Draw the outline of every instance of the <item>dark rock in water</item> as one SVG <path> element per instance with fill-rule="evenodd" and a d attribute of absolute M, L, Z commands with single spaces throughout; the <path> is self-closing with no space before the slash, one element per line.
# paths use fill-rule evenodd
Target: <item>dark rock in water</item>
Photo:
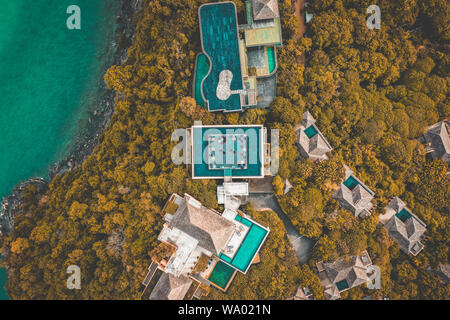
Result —
<path fill-rule="evenodd" d="M 29 180 L 18 185 L 9 196 L 3 199 L 1 204 L 0 219 L 0 235 L 4 234 L 8 234 L 13 231 L 14 223 L 14 218 L 21 213 L 21 205 L 24 199 L 24 193 L 27 188 L 31 186 L 35 187 L 38 194 L 43 195 L 47 189 L 47 182 L 40 178 L 34 178 Z"/>

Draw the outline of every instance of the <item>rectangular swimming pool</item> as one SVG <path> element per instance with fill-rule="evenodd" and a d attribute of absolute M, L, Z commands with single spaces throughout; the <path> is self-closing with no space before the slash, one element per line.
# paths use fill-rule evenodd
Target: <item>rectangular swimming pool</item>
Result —
<path fill-rule="evenodd" d="M 405 208 L 400 211 L 400 212 L 396 214 L 396 217 L 400 219 L 402 222 L 406 222 L 408 219 L 412 217 L 411 213 L 406 209 Z"/>
<path fill-rule="evenodd" d="M 264 241 L 269 231 L 247 219 L 239 216 L 236 216 L 235 220 L 239 221 L 250 228 L 246 236 L 238 250 L 233 258 L 231 258 L 221 253 L 218 258 L 220 258 L 234 267 L 240 271 L 244 273 L 247 271 L 253 260 L 258 250 Z"/>
<path fill-rule="evenodd" d="M 305 133 L 308 138 L 310 139 L 316 135 L 318 134 L 318 132 L 316 128 L 315 129 L 314 125 L 312 125 L 310 126 L 304 130 Z"/>
<path fill-rule="evenodd" d="M 348 189 L 352 190 L 360 183 L 352 176 L 350 176 L 344 183 L 344 184 Z"/>
<path fill-rule="evenodd" d="M 268 64 L 269 70 L 269 74 L 272 74 L 276 67 L 276 62 L 275 51 L 274 47 L 268 47 L 267 50 Z"/>
<path fill-rule="evenodd" d="M 338 282 L 337 281 L 336 286 L 340 292 L 349 288 L 348 282 L 345 280 L 343 280 Z"/>
<path fill-rule="evenodd" d="M 214 268 L 208 278 L 209 281 L 216 285 L 224 290 L 226 289 L 229 283 L 236 271 L 235 269 L 225 263 L 221 261 L 218 261 L 214 267 Z"/>

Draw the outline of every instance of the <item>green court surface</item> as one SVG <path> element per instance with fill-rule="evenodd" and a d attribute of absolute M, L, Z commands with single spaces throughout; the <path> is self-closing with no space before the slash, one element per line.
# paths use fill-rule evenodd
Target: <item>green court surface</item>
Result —
<path fill-rule="evenodd" d="M 267 53 L 269 70 L 269 74 L 272 74 L 276 68 L 276 62 L 275 51 L 274 47 L 268 47 L 267 49 Z"/>
<path fill-rule="evenodd" d="M 318 134 L 318 132 L 316 128 L 315 129 L 314 125 L 312 125 L 310 126 L 304 130 L 305 133 L 308 138 L 310 139 L 316 135 Z"/>
<path fill-rule="evenodd" d="M 198 105 L 199 105 L 203 107 L 205 106 L 205 102 L 202 95 L 201 90 L 201 83 L 208 73 L 210 68 L 209 60 L 205 54 L 202 53 L 197 56 L 196 68 L 195 73 L 195 77 L 194 81 L 195 85 L 194 91 L 195 93 L 195 99 Z"/>
<path fill-rule="evenodd" d="M 208 278 L 208 280 L 219 287 L 225 290 L 227 286 L 234 273 L 236 272 L 235 269 L 221 261 L 218 261 L 214 267 L 213 271 L 211 273 Z"/>
<path fill-rule="evenodd" d="M 282 42 L 281 37 L 281 28 L 280 19 L 276 18 L 274 22 L 273 26 L 263 27 L 257 27 L 249 28 L 245 29 L 245 38 L 247 47 L 263 46 L 270 45 L 277 45 Z"/>

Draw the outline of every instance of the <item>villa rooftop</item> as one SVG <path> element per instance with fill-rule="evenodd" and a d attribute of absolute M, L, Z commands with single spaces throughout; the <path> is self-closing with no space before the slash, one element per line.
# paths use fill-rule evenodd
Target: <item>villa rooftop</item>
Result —
<path fill-rule="evenodd" d="M 433 159 L 441 159 L 449 164 L 450 160 L 450 141 L 448 127 L 446 121 L 442 121 L 428 128 L 427 132 L 424 135 L 425 142 L 429 143 L 429 147 L 427 148 L 427 152 L 432 154 Z"/>
<path fill-rule="evenodd" d="M 165 224 L 157 239 L 174 250 L 169 252 L 165 252 L 165 257 L 159 256 L 152 257 L 153 261 L 143 282 L 146 287 L 144 293 L 150 290 L 149 286 L 158 269 L 164 272 L 153 289 L 149 299 L 182 299 L 187 292 L 193 280 L 211 284 L 222 290 L 226 290 L 237 272 L 247 273 L 252 263 L 259 261 L 258 254 L 270 231 L 268 228 L 262 226 L 238 210 L 240 202 L 236 208 L 226 208 L 222 214 L 205 207 L 197 200 L 187 194 L 182 197 L 173 193 L 163 209 Z M 226 194 L 231 193 L 246 194 L 248 189 L 247 185 L 239 183 L 226 183 L 223 187 Z M 203 271 L 195 271 L 195 267 L 203 256 L 209 258 L 208 268 Z"/>
<path fill-rule="evenodd" d="M 319 272 L 319 276 L 321 283 L 325 290 L 325 295 L 327 299 L 334 300 L 340 298 L 340 293 L 365 283 L 369 282 L 368 271 L 368 267 L 373 264 L 367 251 L 364 251 L 362 255 L 358 256 L 352 256 L 349 261 L 342 259 L 340 259 L 331 263 L 323 262 L 318 262 L 316 266 Z"/>
<path fill-rule="evenodd" d="M 318 160 L 320 161 L 328 159 L 327 153 L 333 150 L 331 146 L 316 125 L 316 121 L 310 113 L 306 111 L 303 116 L 303 120 L 299 125 L 294 128 L 294 130 L 297 136 L 297 143 L 299 147 L 299 151 L 303 157 L 312 159 L 313 161 Z"/>
<path fill-rule="evenodd" d="M 353 171 L 345 165 L 345 178 L 343 183 L 341 183 L 340 187 L 337 191 L 334 196 L 340 203 L 342 207 L 352 212 L 356 217 L 363 218 L 368 216 L 371 214 L 370 210 L 372 209 L 373 205 L 371 201 L 374 197 L 374 192 L 371 190 L 357 178 L 353 175 Z"/>
<path fill-rule="evenodd" d="M 170 227 L 178 229 L 187 234 L 198 241 L 197 245 L 215 254 L 219 253 L 228 241 L 234 231 L 234 225 L 229 221 L 221 216 L 216 212 L 203 206 L 202 204 L 192 197 L 186 194 L 182 205 L 177 210 L 170 222 Z"/>
<path fill-rule="evenodd" d="M 262 20 L 278 18 L 280 17 L 279 12 L 278 4 L 278 0 L 252 0 L 253 10 L 253 16 L 255 20 Z"/>
<path fill-rule="evenodd" d="M 247 20 L 247 25 L 241 26 L 245 34 L 245 43 L 247 48 L 262 46 L 276 45 L 277 46 L 282 44 L 281 22 L 278 7 L 278 0 L 246 0 Z"/>
<path fill-rule="evenodd" d="M 400 246 L 401 250 L 407 254 L 411 254 L 415 256 L 425 247 L 420 240 L 426 230 L 426 224 L 422 221 L 407 208 L 405 203 L 400 198 L 396 197 L 391 200 L 390 205 L 386 208 L 385 213 L 379 217 L 379 221 L 387 228 L 391 237 L 395 239 Z"/>
<path fill-rule="evenodd" d="M 185 276 L 176 277 L 170 274 L 163 273 L 160 278 L 150 295 L 149 300 L 182 300 L 186 295 L 193 281 L 189 278 Z"/>

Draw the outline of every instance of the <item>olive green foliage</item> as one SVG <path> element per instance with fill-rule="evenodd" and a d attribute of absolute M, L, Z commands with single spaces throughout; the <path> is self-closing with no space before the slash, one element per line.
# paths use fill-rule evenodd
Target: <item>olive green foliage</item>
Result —
<path fill-rule="evenodd" d="M 170 140 L 174 129 L 190 127 L 195 119 L 207 124 L 262 124 L 266 122 L 267 111 L 254 109 L 241 114 L 212 114 L 201 108 L 190 98 L 195 56 L 200 50 L 198 7 L 207 0 L 144 0 L 141 11 L 136 17 L 136 38 L 129 50 L 129 57 L 125 65 L 111 67 L 105 75 L 106 84 L 117 92 L 115 111 L 109 126 L 101 137 L 95 151 L 82 166 L 52 180 L 44 202 L 31 189 L 27 195 L 22 214 L 16 218 L 14 233 L 1 239 L 3 262 L 9 271 L 8 294 L 14 299 L 138 299 L 143 288 L 141 284 L 153 255 L 161 256 L 165 252 L 158 249 L 157 237 L 163 225 L 162 208 L 172 193 L 182 194 L 187 192 L 198 199 L 207 207 L 218 209 L 216 194 L 217 183 L 212 180 L 191 180 L 188 167 L 173 165 L 170 151 L 177 143 Z M 79 265 L 82 273 L 82 290 L 70 290 L 66 289 L 67 267 L 74 264 Z M 277 292 L 271 291 L 266 295 L 286 299 L 285 294 L 291 294 L 291 277 L 286 275 L 278 284 Z M 284 262 L 278 259 L 271 262 L 267 259 L 260 266 L 270 264 L 270 268 L 281 268 Z M 287 238 L 279 238 L 280 246 L 288 250 Z M 244 4 L 237 1 L 239 16 L 243 16 Z M 257 287 L 259 276 L 255 270 L 252 285 Z M 169 206 L 167 212 L 175 209 Z M 285 11 L 286 5 L 280 5 Z"/>
<path fill-rule="evenodd" d="M 278 183 L 288 178 L 294 188 L 286 195 L 276 192 L 280 204 L 301 234 L 318 239 L 309 266 L 320 260 L 329 261 L 359 253 L 367 248 L 375 263 L 381 267 L 383 287 L 381 291 L 374 292 L 362 287 L 346 292 L 342 298 L 359 299 L 366 295 L 388 296 L 392 299 L 449 299 L 449 287 L 431 272 L 448 261 L 449 217 L 449 184 L 447 163 L 426 158 L 423 147 L 417 140 L 429 126 L 449 116 L 448 83 L 448 28 L 444 20 L 448 21 L 450 7 L 446 1 L 429 0 L 425 1 L 364 1 L 344 0 L 330 1 L 321 0 L 312 2 L 309 11 L 315 14 L 308 30 L 312 41 L 307 53 L 307 61 L 302 84 L 296 86 L 294 82 L 284 83 L 280 75 L 279 96 L 273 105 L 269 117 L 275 127 L 280 128 L 281 157 L 279 175 L 276 179 L 275 190 L 279 190 Z M 399 196 L 427 225 L 425 248 L 416 258 L 404 254 L 382 226 L 377 226 L 377 219 L 393 196 Z M 376 192 L 374 215 L 361 221 L 339 208 L 339 204 L 331 197 L 343 179 L 342 163 L 349 165 L 358 177 Z M 329 160 L 316 164 L 308 160 L 298 160 L 299 154 L 294 149 L 295 137 L 291 129 L 299 122 L 299 117 L 307 108 L 317 120 L 319 127 L 334 149 Z M 366 8 L 372 4 L 378 4 L 382 12 L 382 30 L 369 30 L 366 26 Z M 282 89 L 289 84 L 290 90 L 300 93 L 291 96 L 285 95 Z"/>
<path fill-rule="evenodd" d="M 249 299 L 286 299 L 293 295 L 297 285 L 310 286 L 318 299 L 322 297 L 313 262 L 357 253 L 367 248 L 373 260 L 382 270 L 382 290 L 375 292 L 361 286 L 344 294 L 344 298 L 355 299 L 367 295 L 386 295 L 393 299 L 449 299 L 449 288 L 432 271 L 448 261 L 449 199 L 448 167 L 445 163 L 426 159 L 421 145 L 416 140 L 427 126 L 449 116 L 448 89 L 448 26 L 449 4 L 444 0 L 400 1 L 322 0 L 312 1 L 309 10 L 315 15 L 308 29 L 309 38 L 298 38 L 292 0 L 280 1 L 284 43 L 277 51 L 279 65 L 277 97 L 269 110 L 251 109 L 242 113 L 212 114 L 197 106 L 191 97 L 195 55 L 201 51 L 198 27 L 198 7 L 208 0 L 144 0 L 141 11 L 136 17 L 136 38 L 129 50 L 129 58 L 124 65 L 111 67 L 104 80 L 117 94 L 114 114 L 92 155 L 78 168 L 54 178 L 45 197 L 40 199 L 32 189 L 28 191 L 21 215 L 16 218 L 14 233 L 1 239 L 3 263 L 9 270 L 8 295 L 14 299 L 138 299 L 143 288 L 141 284 L 151 260 L 151 250 L 158 246 L 157 236 L 163 224 L 161 211 L 170 194 L 187 192 L 201 201 L 207 207 L 218 209 L 215 180 L 191 180 L 188 167 L 174 165 L 171 160 L 172 134 L 175 129 L 190 127 L 195 119 L 207 124 L 262 124 L 280 131 L 280 168 L 274 184 L 280 204 L 301 233 L 318 240 L 311 263 L 300 269 L 281 222 L 273 212 L 248 212 L 261 224 L 270 226 L 271 232 L 260 253 L 262 262 L 252 267 L 246 276 L 238 274 L 226 295 L 212 288 L 210 297 Z M 413 258 L 402 253 L 383 227 L 377 225 L 377 215 L 394 195 L 401 197 L 428 226 L 424 252 Z M 343 162 L 354 169 L 358 177 L 376 192 L 376 213 L 371 217 L 360 222 L 349 213 L 340 209 L 331 196 L 343 178 Z M 335 150 L 328 161 L 317 164 L 299 159 L 294 129 L 307 108 L 318 121 L 318 125 Z M 366 8 L 371 4 L 379 4 L 382 10 L 382 29 L 369 31 L 366 26 Z M 82 274 L 82 290 L 68 290 L 66 268 L 74 264 L 80 266 Z M 294 188 L 286 195 L 282 194 L 283 182 L 287 177 Z M 235 0 L 241 22 L 244 15 L 244 2 Z"/>

